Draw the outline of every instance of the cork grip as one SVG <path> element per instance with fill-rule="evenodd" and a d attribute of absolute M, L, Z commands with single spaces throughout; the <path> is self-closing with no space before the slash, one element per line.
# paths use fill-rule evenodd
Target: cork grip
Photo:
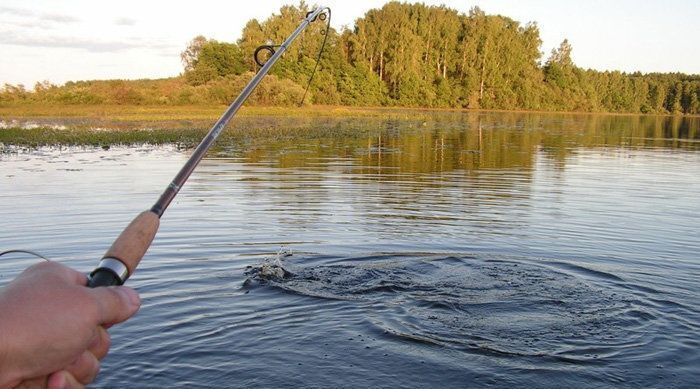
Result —
<path fill-rule="evenodd" d="M 105 254 L 103 258 L 114 258 L 120 260 L 128 269 L 129 275 L 133 274 L 137 266 L 149 247 L 159 227 L 159 217 L 154 213 L 150 211 L 144 211 L 131 221 L 131 222 L 122 232 Z"/>

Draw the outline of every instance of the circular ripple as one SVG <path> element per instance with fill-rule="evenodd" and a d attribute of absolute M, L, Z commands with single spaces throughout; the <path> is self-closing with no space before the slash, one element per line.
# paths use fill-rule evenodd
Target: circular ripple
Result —
<path fill-rule="evenodd" d="M 439 345 L 475 353 L 491 355 L 497 354 L 543 357 L 580 363 L 594 363 L 602 358 L 613 356 L 623 349 L 644 344 L 644 330 L 656 317 L 655 313 L 642 305 L 632 293 L 619 286 L 623 281 L 611 274 L 594 271 L 573 272 L 570 264 L 540 264 L 505 258 L 481 258 L 469 256 L 374 256 L 295 266 L 292 260 L 283 264 L 290 277 L 265 279 L 265 283 L 292 293 L 329 299 L 351 300 L 361 305 L 380 334 L 405 340 Z"/>

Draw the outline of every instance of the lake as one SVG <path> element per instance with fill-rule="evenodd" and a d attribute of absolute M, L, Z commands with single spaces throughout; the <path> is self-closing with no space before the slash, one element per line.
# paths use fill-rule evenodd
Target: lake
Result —
<path fill-rule="evenodd" d="M 162 218 L 160 232 L 129 284 L 140 292 L 144 304 L 133 320 L 110 329 L 114 343 L 94 387 L 407 387 L 630 387 L 695 387 L 700 378 L 700 118 L 598 115 L 422 112 L 420 119 L 344 118 L 307 118 L 299 124 L 315 136 L 261 137 L 243 142 L 235 139 L 247 129 L 239 125 L 205 158 Z M 88 273 L 120 231 L 136 214 L 152 205 L 192 151 L 178 146 L 137 144 L 110 147 L 51 146 L 34 149 L 7 146 L 0 156 L 0 250 L 29 249 Z M 14 253 L 0 260 L 0 284 L 5 284 L 37 259 Z"/>

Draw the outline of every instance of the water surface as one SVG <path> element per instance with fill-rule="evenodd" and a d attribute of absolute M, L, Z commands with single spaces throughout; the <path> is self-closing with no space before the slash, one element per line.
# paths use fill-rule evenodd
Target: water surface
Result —
<path fill-rule="evenodd" d="M 698 118 L 575 115 L 431 113 L 416 120 L 346 119 L 308 119 L 302 123 L 314 136 L 263 138 L 237 142 L 236 128 L 202 163 L 162 219 L 160 232 L 130 284 L 142 294 L 144 305 L 135 319 L 112 329 L 113 348 L 94 387 L 428 387 L 693 387 L 700 379 L 700 302 L 698 288 L 700 277 L 700 127 Z M 173 146 L 132 145 L 109 148 L 47 147 L 31 151 L 14 149 L 0 155 L 0 250 L 24 247 L 88 272 L 127 222 L 152 204 L 190 153 Z M 35 259 L 13 254 L 0 261 L 0 284 L 6 283 Z M 284 267 L 287 277 L 261 276 L 260 269 Z"/>

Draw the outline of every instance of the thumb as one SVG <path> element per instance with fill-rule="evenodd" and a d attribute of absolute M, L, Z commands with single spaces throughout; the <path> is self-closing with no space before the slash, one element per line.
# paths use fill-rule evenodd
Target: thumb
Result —
<path fill-rule="evenodd" d="M 140 299 L 136 291 L 126 286 L 111 286 L 109 287 L 100 287 L 89 289 L 90 292 L 96 300 L 98 308 L 98 320 L 100 325 L 119 323 L 125 321 L 137 312 L 140 306 Z"/>

